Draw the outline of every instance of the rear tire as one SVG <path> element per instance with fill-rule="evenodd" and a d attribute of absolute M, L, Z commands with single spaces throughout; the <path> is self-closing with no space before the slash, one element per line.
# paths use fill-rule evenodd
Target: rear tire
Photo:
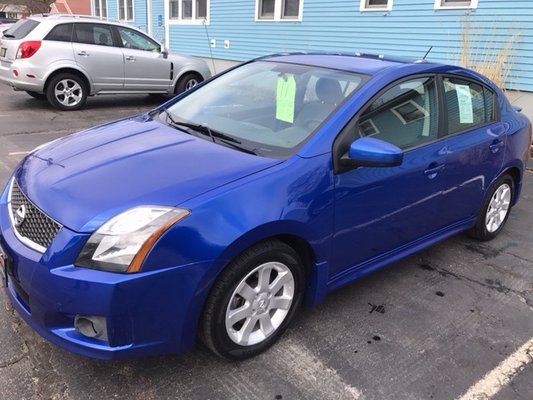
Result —
<path fill-rule="evenodd" d="M 293 319 L 302 302 L 305 285 L 304 269 L 299 256 L 289 245 L 277 240 L 270 240 L 258 244 L 239 255 L 222 273 L 213 286 L 206 302 L 199 328 L 200 339 L 215 354 L 228 359 L 239 360 L 254 356 L 266 350 L 278 340 Z"/>
<path fill-rule="evenodd" d="M 62 110 L 67 111 L 77 110 L 84 106 L 87 98 L 88 90 L 83 79 L 76 75 L 69 73 L 60 73 L 51 79 L 47 86 L 46 95 L 48 102 L 53 106 Z"/>
<path fill-rule="evenodd" d="M 191 89 L 198 84 L 203 81 L 203 79 L 199 74 L 195 73 L 186 73 L 179 79 L 176 85 L 174 94 L 179 94 L 187 90 Z"/>
<path fill-rule="evenodd" d="M 468 233 L 472 237 L 480 241 L 488 241 L 494 239 L 502 230 L 510 214 L 512 204 L 514 197 L 514 180 L 510 175 L 504 174 L 496 181 L 488 193 L 475 225 Z"/>
<path fill-rule="evenodd" d="M 46 98 L 46 94 L 32 91 L 26 91 L 27 94 L 36 99 L 43 100 L 47 99 Z"/>

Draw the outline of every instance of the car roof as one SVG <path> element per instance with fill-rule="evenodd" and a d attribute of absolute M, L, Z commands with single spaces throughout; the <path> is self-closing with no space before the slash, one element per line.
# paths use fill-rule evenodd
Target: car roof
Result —
<path fill-rule="evenodd" d="M 355 53 L 351 54 L 337 53 L 290 53 L 286 54 L 278 54 L 261 58 L 264 60 L 309 65 L 320 67 L 336 69 L 370 75 L 374 75 L 383 70 L 409 64 L 415 64 L 426 63 L 426 61 L 414 61 L 397 57 L 386 57 L 382 55 L 367 54 Z"/>

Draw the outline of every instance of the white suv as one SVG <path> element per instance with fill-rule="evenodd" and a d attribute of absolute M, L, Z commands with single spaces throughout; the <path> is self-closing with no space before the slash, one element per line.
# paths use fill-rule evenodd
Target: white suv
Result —
<path fill-rule="evenodd" d="M 48 15 L 44 14 L 21 20 L 4 32 L 0 42 L 0 82 L 10 85 L 16 90 L 22 90 L 37 98 L 47 98 L 52 105 L 63 110 L 75 110 L 83 106 L 88 96 L 103 94 L 147 93 L 152 94 L 176 94 L 188 89 L 211 76 L 209 68 L 203 60 L 166 51 L 162 45 L 139 30 L 123 23 L 104 20 L 95 17 L 64 15 Z"/>

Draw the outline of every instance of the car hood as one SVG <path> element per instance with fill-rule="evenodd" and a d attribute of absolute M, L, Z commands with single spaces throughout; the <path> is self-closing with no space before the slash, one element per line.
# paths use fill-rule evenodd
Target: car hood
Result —
<path fill-rule="evenodd" d="M 22 162 L 16 173 L 16 179 L 24 193 L 44 212 L 63 225 L 76 232 L 92 232 L 111 217 L 129 208 L 140 205 L 162 205 L 175 206 L 213 189 L 278 164 L 283 161 L 251 155 L 193 136 L 158 122 L 145 115 L 107 124 L 68 136 L 28 155 Z"/>

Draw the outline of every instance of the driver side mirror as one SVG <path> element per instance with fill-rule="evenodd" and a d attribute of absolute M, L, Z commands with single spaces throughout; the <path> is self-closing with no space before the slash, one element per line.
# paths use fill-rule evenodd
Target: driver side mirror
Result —
<path fill-rule="evenodd" d="M 165 59 L 168 58 L 168 49 L 167 49 L 163 46 L 162 45 L 160 53 Z"/>
<path fill-rule="evenodd" d="M 398 166 L 402 164 L 403 160 L 403 152 L 399 147 L 384 141 L 370 137 L 364 137 L 354 141 L 350 146 L 349 150 L 341 159 L 342 164 L 349 166 L 389 167 Z"/>

